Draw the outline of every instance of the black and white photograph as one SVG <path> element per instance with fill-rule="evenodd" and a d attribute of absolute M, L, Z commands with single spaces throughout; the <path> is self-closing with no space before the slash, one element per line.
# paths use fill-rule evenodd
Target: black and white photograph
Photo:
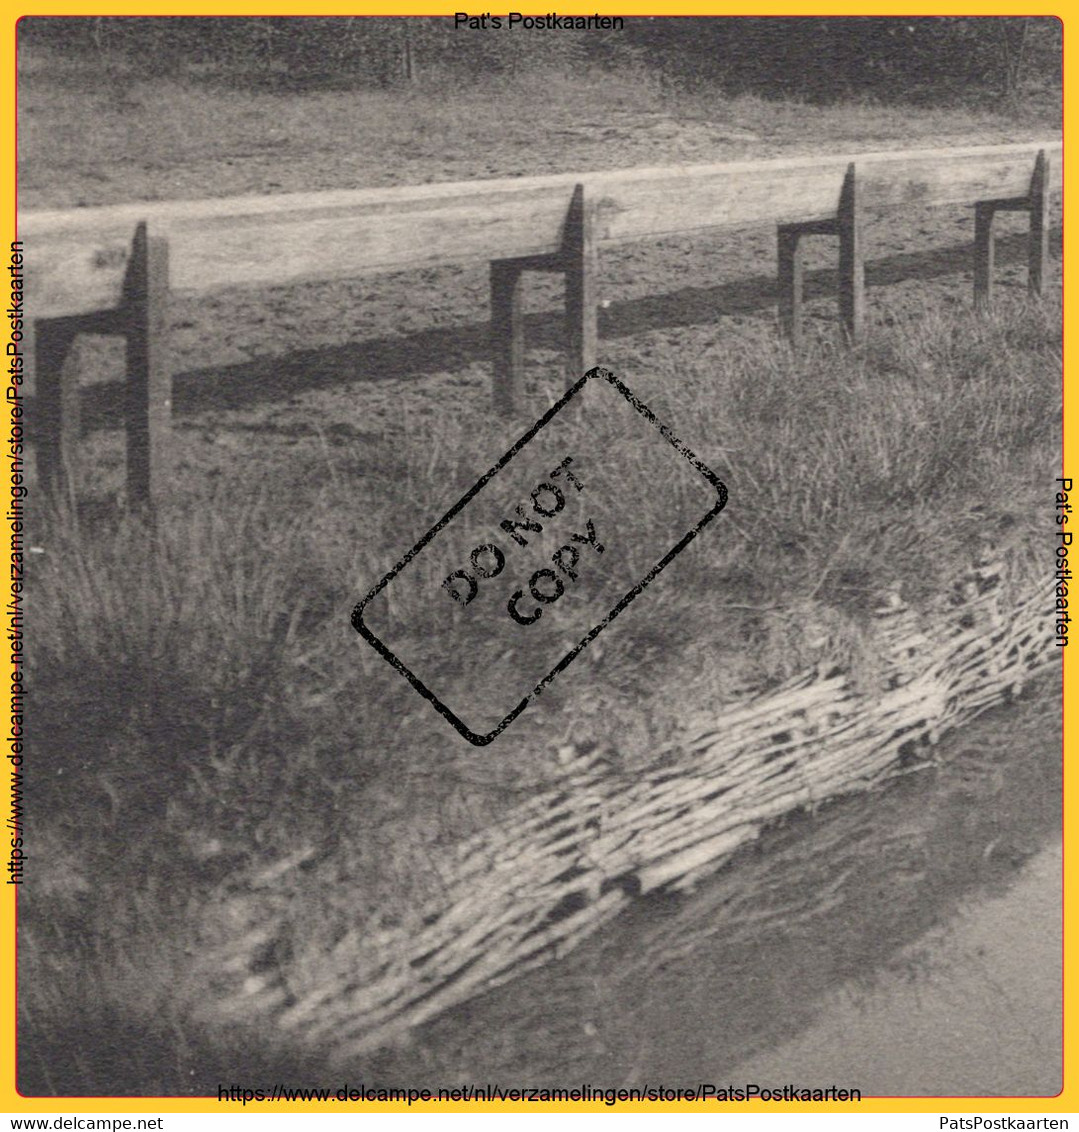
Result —
<path fill-rule="evenodd" d="M 1072 482 L 1063 464 L 1062 23 L 1045 16 L 645 16 L 461 12 L 424 16 L 25 16 L 17 26 L 17 230 L 11 246 L 8 360 L 11 701 L 8 883 L 17 887 L 17 1081 L 24 1098 L 207 1098 L 222 1113 L 309 1099 L 341 1113 L 381 1103 L 633 1110 L 680 1101 L 688 1111 L 728 1113 L 761 1101 L 850 1107 L 877 1098 L 1027 1098 L 1033 1112 L 1063 1090 L 1062 671 L 1070 630 Z"/>

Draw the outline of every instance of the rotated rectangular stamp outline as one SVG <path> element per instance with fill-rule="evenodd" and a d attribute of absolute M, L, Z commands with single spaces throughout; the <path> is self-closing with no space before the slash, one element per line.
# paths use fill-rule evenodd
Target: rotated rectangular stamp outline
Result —
<path fill-rule="evenodd" d="M 725 507 L 729 496 L 725 484 L 611 371 L 597 366 L 587 372 L 525 433 L 355 606 L 351 615 L 351 623 L 358 633 L 393 667 L 467 740 L 475 746 L 487 746 L 590 644 Z M 714 506 L 618 602 L 610 612 L 584 636 L 490 732 L 481 735 L 473 731 L 415 675 L 363 621 L 363 610 L 513 458 L 582 391 L 589 381 L 604 380 L 620 393 L 635 411 L 642 415 L 682 457 L 686 459 L 716 491 L 717 500 Z"/>

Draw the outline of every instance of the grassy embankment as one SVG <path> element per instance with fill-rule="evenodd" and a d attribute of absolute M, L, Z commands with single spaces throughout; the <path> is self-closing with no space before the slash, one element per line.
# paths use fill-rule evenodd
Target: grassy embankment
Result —
<path fill-rule="evenodd" d="M 605 343 L 603 359 L 720 474 L 732 493 L 718 536 L 696 542 L 626 617 L 490 750 L 479 754 L 461 741 L 347 625 L 351 604 L 517 435 L 486 415 L 481 397 L 461 397 L 453 412 L 418 412 L 392 429 L 334 432 L 298 387 L 294 412 L 308 416 L 307 447 L 295 447 L 268 410 L 215 414 L 213 427 L 236 439 L 234 466 L 216 482 L 184 471 L 180 496 L 161 514 L 155 537 L 135 515 L 98 520 L 36 506 L 31 600 L 34 760 L 29 827 L 34 867 L 21 904 L 20 1001 L 24 1087 L 65 1092 L 181 1090 L 215 1058 L 244 1078 L 241 1055 L 203 1050 L 190 1011 L 210 993 L 192 962 L 209 936 L 226 930 L 232 876 L 301 851 L 338 862 L 341 886 L 281 911 L 321 932 L 407 923 L 438 889 L 440 849 L 559 773 L 554 749 L 563 742 L 604 744 L 614 773 L 631 773 L 677 733 L 682 720 L 810 664 L 855 663 L 871 671 L 873 643 L 864 614 L 879 593 L 897 584 L 914 601 L 938 589 L 987 542 L 1030 541 L 1057 464 L 1060 403 L 1060 306 L 1007 292 L 992 317 L 969 311 L 962 283 L 948 305 L 934 300 L 876 298 L 870 343 L 853 352 L 821 333 L 795 358 L 765 317 L 725 325 L 723 333 L 645 331 Z M 513 141 L 500 158 L 478 157 L 477 106 L 440 110 L 416 97 L 389 127 L 344 124 L 344 93 L 273 103 L 282 113 L 323 123 L 336 185 L 351 181 L 346 159 L 368 169 L 367 131 L 385 130 L 382 153 L 420 137 L 430 153 L 397 162 L 401 181 L 441 178 L 429 154 L 470 153 L 472 163 L 444 175 L 531 172 Z M 114 200 L 167 192 L 197 195 L 176 166 L 139 167 L 139 115 L 103 158 L 90 160 L 73 129 L 49 166 L 44 126 L 23 134 L 30 202 L 52 203 L 71 169 L 92 183 L 100 159 Z M 813 116 L 817 147 L 910 139 L 908 109 L 840 106 Z M 190 92 L 184 96 L 220 107 L 221 132 L 188 140 L 224 171 L 246 106 L 267 132 L 266 96 Z M 740 124 L 798 134 L 805 108 L 732 100 Z M 203 188 L 205 192 L 262 189 L 256 162 Z M 966 124 L 999 137 L 1030 134 L 1029 124 L 974 115 Z M 196 464 L 220 447 L 180 419 L 180 439 Z M 671 110 L 626 84 L 611 95 L 635 112 Z M 140 96 L 147 121 L 176 103 L 146 86 Z M 578 162 L 554 141 L 536 164 Z M 615 146 L 591 165 L 642 162 Z M 160 138 L 179 128 L 180 115 L 161 118 Z M 633 483 L 631 452 L 615 463 Z M 291 126 L 286 147 L 310 144 Z M 927 111 L 926 138 L 944 122 Z M 49 95 L 33 111 L 48 121 Z"/>

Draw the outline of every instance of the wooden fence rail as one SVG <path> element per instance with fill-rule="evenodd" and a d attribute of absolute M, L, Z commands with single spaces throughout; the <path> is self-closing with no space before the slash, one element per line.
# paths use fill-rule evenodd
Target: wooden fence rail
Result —
<path fill-rule="evenodd" d="M 1063 183 L 1058 141 L 1010 145 L 801 158 L 670 168 L 651 168 L 390 188 L 139 204 L 19 214 L 19 236 L 25 248 L 29 316 L 37 322 L 36 370 L 44 430 L 37 457 L 43 481 L 57 486 L 66 479 L 75 459 L 77 380 L 63 363 L 70 343 L 79 332 L 121 334 L 128 343 L 129 494 L 152 502 L 167 486 L 159 450 L 167 433 L 170 400 L 165 335 L 168 290 L 200 293 L 232 286 L 260 286 L 338 278 L 445 263 L 490 262 L 495 406 L 507 413 L 517 405 L 523 361 L 520 280 L 527 270 L 557 271 L 566 275 L 566 371 L 570 381 L 595 364 L 597 246 L 708 229 L 768 223 L 777 225 L 780 313 L 792 337 L 799 338 L 802 282 L 800 239 L 811 234 L 839 236 L 839 306 L 844 325 L 852 341 L 864 333 L 864 272 L 861 226 L 866 215 L 910 205 L 975 207 L 975 299 L 986 304 L 991 293 L 994 212 L 1025 209 L 1031 216 L 1029 274 L 1032 291 L 1041 291 L 1048 245 L 1048 196 Z"/>

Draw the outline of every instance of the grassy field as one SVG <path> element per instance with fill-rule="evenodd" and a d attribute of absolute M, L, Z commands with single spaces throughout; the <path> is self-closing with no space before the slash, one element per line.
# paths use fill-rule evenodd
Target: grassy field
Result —
<path fill-rule="evenodd" d="M 543 282 L 530 291 L 528 403 L 519 423 L 491 418 L 484 332 L 486 272 L 452 268 L 175 303 L 172 334 L 176 381 L 175 497 L 152 529 L 118 503 L 123 453 L 112 388 L 120 363 L 115 344 L 91 339 L 82 345 L 87 429 L 81 507 L 34 505 L 31 616 L 35 751 L 30 808 L 32 874 L 20 904 L 21 1086 L 30 1092 L 186 1092 L 222 1063 L 243 1080 L 266 1051 L 205 1048 L 197 1014 L 216 986 L 198 957 L 242 924 L 248 895 L 231 887 L 237 873 L 303 857 L 340 883 L 279 897 L 278 914 L 320 937 L 407 923 L 439 888 L 439 853 L 559 772 L 558 746 L 602 746 L 614 774 L 631 774 L 677 737 L 683 721 L 811 665 L 850 667 L 872 680 L 874 646 L 866 612 L 895 588 L 916 604 L 990 545 L 1033 544 L 1059 459 L 1061 316 L 1059 299 L 1028 300 L 1020 267 L 1003 259 L 999 304 L 990 317 L 972 311 L 965 265 L 946 251 L 969 236 L 970 215 L 943 210 L 870 225 L 870 332 L 866 346 L 850 351 L 838 339 L 828 299 L 812 302 L 807 346 L 797 357 L 779 337 L 767 299 L 741 302 L 772 270 L 772 231 L 644 244 L 603 255 L 601 358 L 719 474 L 732 493 L 715 537 L 694 542 L 626 615 L 487 753 L 468 746 L 350 628 L 355 602 L 558 394 L 556 287 Z M 1053 108 L 990 111 L 865 105 L 822 107 L 695 93 L 692 102 L 646 76 L 535 81 L 438 95 L 334 92 L 286 96 L 140 79 L 106 89 L 81 73 L 56 74 L 30 61 L 20 83 L 20 204 L 35 207 L 391 183 L 827 150 L 1023 139 L 1054 132 Z M 540 134 L 530 116 L 540 97 L 548 107 Z"/>

